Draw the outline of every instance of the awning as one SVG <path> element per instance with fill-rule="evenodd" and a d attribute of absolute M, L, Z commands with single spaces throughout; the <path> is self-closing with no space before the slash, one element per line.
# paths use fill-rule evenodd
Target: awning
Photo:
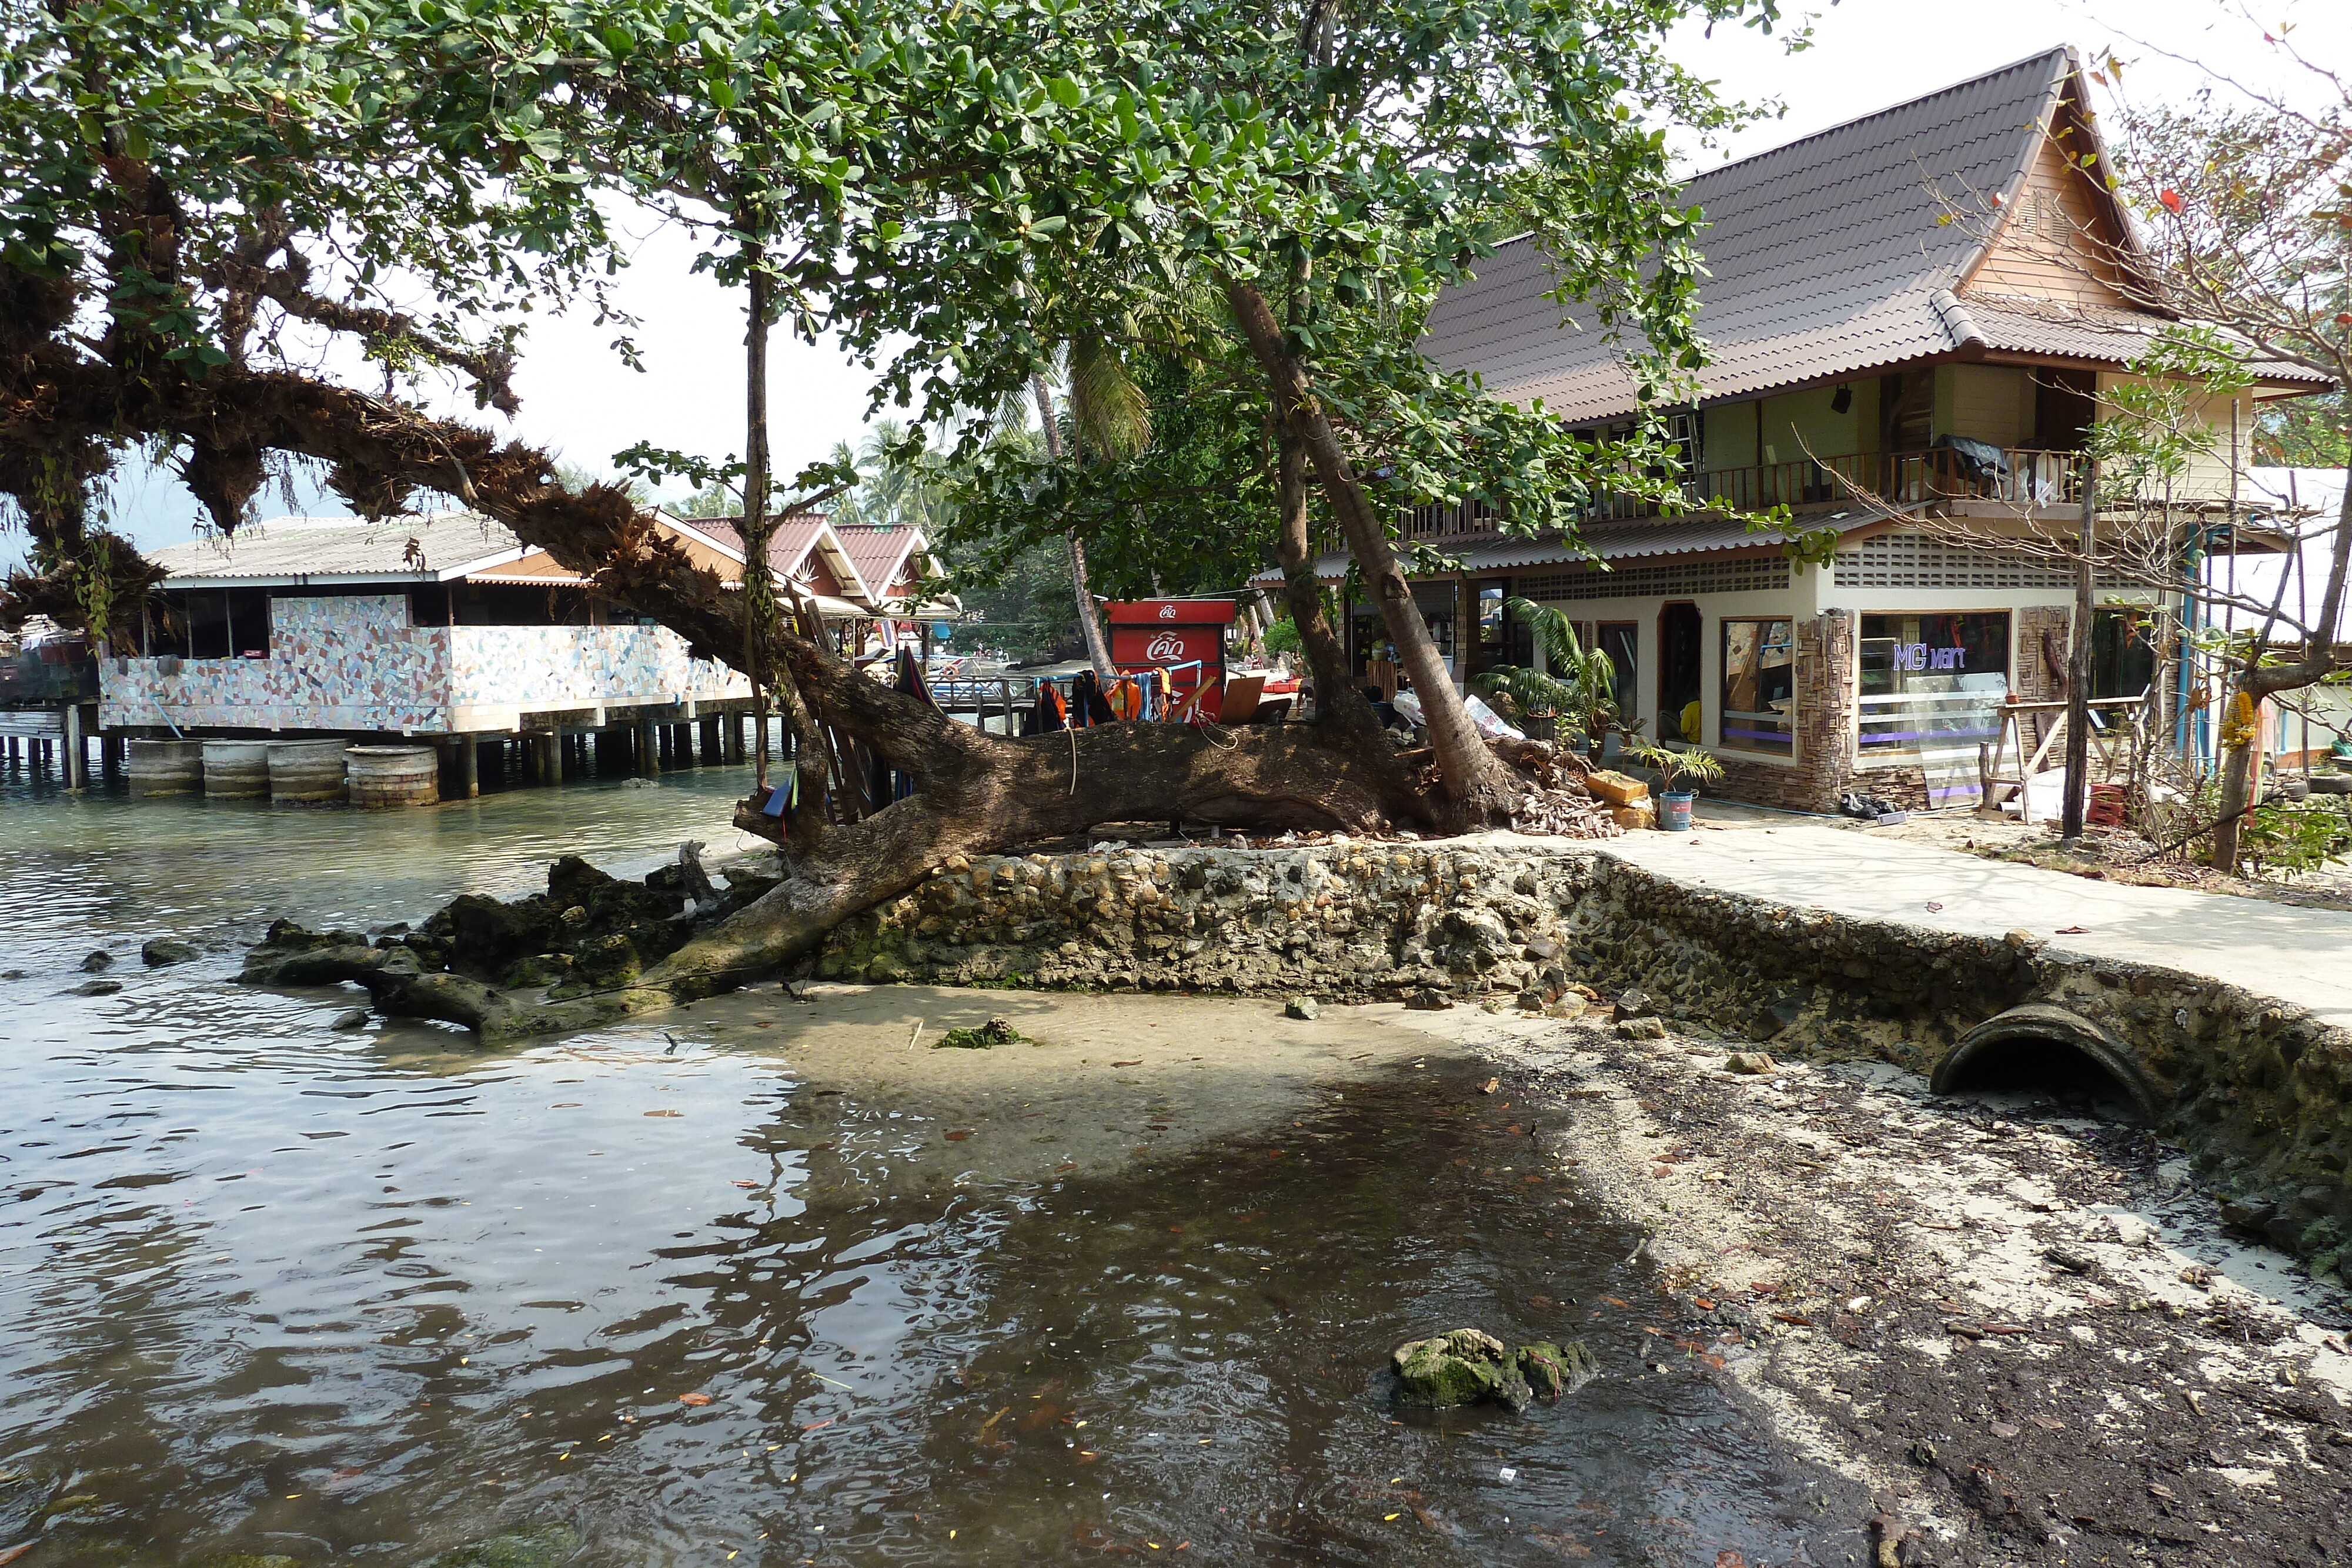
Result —
<path fill-rule="evenodd" d="M 1856 511 L 1803 519 L 1804 527 L 1754 531 L 1734 518 L 1674 518 L 1596 526 L 1570 542 L 1554 532 L 1526 538 L 1505 538 L 1454 552 L 1465 574 L 1480 575 L 1546 566 L 1779 547 L 1807 533 L 1828 528 L 1843 534 L 1885 519 L 1874 512 Z M 1332 584 L 1343 580 L 1352 559 L 1348 551 L 1319 554 L 1313 568 L 1319 581 Z M 1278 588 L 1284 580 L 1280 568 L 1273 568 L 1249 578 L 1251 587 Z"/>

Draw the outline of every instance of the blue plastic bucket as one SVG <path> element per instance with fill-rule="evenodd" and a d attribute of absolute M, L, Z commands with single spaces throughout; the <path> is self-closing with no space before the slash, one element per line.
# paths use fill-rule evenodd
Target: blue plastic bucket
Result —
<path fill-rule="evenodd" d="M 1664 831 L 1685 832 L 1691 831 L 1694 792 L 1664 792 L 1659 797 L 1659 826 Z"/>

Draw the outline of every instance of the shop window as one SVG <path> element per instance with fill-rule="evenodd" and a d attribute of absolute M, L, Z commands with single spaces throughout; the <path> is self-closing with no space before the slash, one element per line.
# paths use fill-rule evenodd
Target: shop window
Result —
<path fill-rule="evenodd" d="M 1685 603 L 1665 605 L 1660 613 L 1660 642 L 1659 706 L 1654 734 L 1664 741 L 1685 740 L 1696 743 L 1700 738 L 1696 710 L 1702 688 L 1703 620 L 1696 605 Z"/>
<path fill-rule="evenodd" d="M 1973 758 L 1978 744 L 1999 738 L 2000 706 L 2009 692 L 2010 615 L 2004 612 L 1865 615 L 1861 616 L 1858 748 L 1860 757 L 1958 750 Z"/>
<path fill-rule="evenodd" d="M 1722 628 L 1721 745 L 1785 756 L 1793 755 L 1794 685 L 1795 653 L 1792 622 L 1787 620 L 1725 620 Z"/>
<path fill-rule="evenodd" d="M 409 592 L 410 624 L 417 628 L 438 628 L 452 624 L 452 601 L 449 585 L 438 583 L 412 589 Z"/>
<path fill-rule="evenodd" d="M 2094 611 L 2092 653 L 2093 669 L 2092 694 L 2093 698 L 2130 698 L 2144 695 L 2157 679 L 2156 621 L 2145 609 L 2131 607 Z"/>
<path fill-rule="evenodd" d="M 1635 718 L 1638 687 L 1637 671 L 1638 625 L 1631 622 L 1576 622 L 1576 631 L 1580 644 L 1589 649 L 1599 649 L 1609 656 L 1614 672 L 1612 695 L 1622 724 Z"/>
<path fill-rule="evenodd" d="M 1479 584 L 1476 591 L 1479 644 L 1483 664 L 1498 661 L 1503 652 L 1506 637 L 1506 583 L 1497 580 Z"/>

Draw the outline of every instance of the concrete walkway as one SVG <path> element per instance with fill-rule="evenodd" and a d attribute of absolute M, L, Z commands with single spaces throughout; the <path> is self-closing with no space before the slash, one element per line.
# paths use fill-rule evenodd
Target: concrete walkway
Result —
<path fill-rule="evenodd" d="M 2298 908 L 2251 898 L 2109 883 L 1791 820 L 1678 833 L 1636 832 L 1596 845 L 1602 852 L 1686 883 L 1860 918 L 1897 921 L 1955 932 L 1999 936 L 2021 927 L 2057 949 L 2200 974 L 2301 1006 L 2338 1027 L 2352 1028 L 2352 913 Z"/>

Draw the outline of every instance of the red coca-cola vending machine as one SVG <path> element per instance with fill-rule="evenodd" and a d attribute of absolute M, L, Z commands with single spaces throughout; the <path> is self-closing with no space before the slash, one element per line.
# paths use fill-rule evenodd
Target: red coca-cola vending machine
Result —
<path fill-rule="evenodd" d="M 1200 692 L 1196 706 L 1199 717 L 1219 719 L 1223 689 L 1225 631 L 1236 620 L 1237 607 L 1234 601 L 1218 599 L 1171 599 L 1110 603 L 1110 658 L 1121 673 L 1139 674 L 1149 670 L 1167 671 L 1172 701 L 1180 703 Z"/>

